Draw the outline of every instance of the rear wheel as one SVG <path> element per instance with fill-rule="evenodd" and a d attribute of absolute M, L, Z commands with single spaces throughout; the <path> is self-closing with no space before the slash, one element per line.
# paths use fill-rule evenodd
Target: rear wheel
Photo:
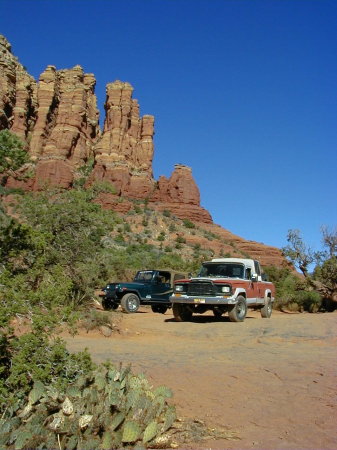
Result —
<path fill-rule="evenodd" d="M 123 296 L 121 300 L 121 306 L 124 312 L 129 313 L 134 313 L 139 309 L 140 303 L 139 297 L 135 294 L 131 293 L 128 293 Z"/>
<path fill-rule="evenodd" d="M 173 310 L 174 319 L 179 322 L 186 321 L 190 321 L 192 317 L 193 313 L 189 307 L 189 306 L 183 304 L 175 303 L 174 303 L 172 308 Z"/>
<path fill-rule="evenodd" d="M 165 314 L 168 308 L 164 305 L 151 305 L 151 308 L 153 312 L 158 313 Z"/>
<path fill-rule="evenodd" d="M 263 318 L 270 318 L 272 313 L 272 303 L 270 298 L 268 296 L 268 298 L 265 305 L 262 307 L 260 311 L 262 319 Z"/>
<path fill-rule="evenodd" d="M 228 315 L 231 322 L 243 322 L 246 316 L 247 312 L 247 306 L 245 298 L 242 296 L 238 296 L 236 305 L 234 305 L 232 309 L 229 310 Z"/>

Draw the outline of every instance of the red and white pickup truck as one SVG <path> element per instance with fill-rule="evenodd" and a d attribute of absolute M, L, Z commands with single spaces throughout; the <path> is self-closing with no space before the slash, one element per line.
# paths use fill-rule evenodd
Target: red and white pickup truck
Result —
<path fill-rule="evenodd" d="M 259 309 L 263 318 L 267 318 L 271 316 L 275 293 L 275 287 L 271 282 L 265 281 L 259 262 L 251 259 L 227 258 L 219 258 L 203 263 L 198 276 L 194 278 L 175 281 L 173 294 L 170 298 L 172 305 L 175 321 L 189 321 L 194 313 L 201 313 L 211 310 L 216 317 L 220 317 L 223 313 L 227 312 L 231 322 L 242 322 L 245 318 L 248 307 Z"/>

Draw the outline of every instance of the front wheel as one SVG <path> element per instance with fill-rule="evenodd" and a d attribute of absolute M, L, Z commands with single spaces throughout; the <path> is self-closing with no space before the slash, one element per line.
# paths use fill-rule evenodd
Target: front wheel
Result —
<path fill-rule="evenodd" d="M 102 302 L 102 306 L 104 310 L 115 310 L 118 308 L 119 304 L 112 301 L 109 299 L 103 298 Z"/>
<path fill-rule="evenodd" d="M 245 298 L 242 296 L 238 296 L 237 301 L 237 303 L 229 310 L 228 315 L 231 322 L 243 322 L 246 316 L 247 312 L 247 306 Z"/>
<path fill-rule="evenodd" d="M 175 320 L 179 322 L 186 321 L 190 321 L 192 317 L 193 313 L 190 308 L 186 305 L 177 303 L 174 303 L 172 307 L 174 318 Z"/>
<path fill-rule="evenodd" d="M 263 318 L 270 318 L 272 313 L 272 303 L 270 298 L 268 298 L 266 304 L 262 307 L 260 311 L 262 319 Z"/>
<path fill-rule="evenodd" d="M 123 296 L 121 300 L 121 306 L 124 312 L 129 313 L 134 313 L 139 309 L 140 303 L 139 297 L 135 294 L 131 293 L 128 293 Z"/>
<path fill-rule="evenodd" d="M 151 305 L 151 308 L 154 313 L 158 313 L 165 314 L 168 308 L 164 305 Z"/>

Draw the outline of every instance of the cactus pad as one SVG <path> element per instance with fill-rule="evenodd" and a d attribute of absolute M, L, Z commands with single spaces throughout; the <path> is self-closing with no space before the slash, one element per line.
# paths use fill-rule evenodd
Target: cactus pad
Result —
<path fill-rule="evenodd" d="M 137 441 L 141 433 L 141 429 L 137 422 L 131 421 L 130 421 L 125 423 L 123 430 L 122 441 L 124 443 L 132 443 Z"/>

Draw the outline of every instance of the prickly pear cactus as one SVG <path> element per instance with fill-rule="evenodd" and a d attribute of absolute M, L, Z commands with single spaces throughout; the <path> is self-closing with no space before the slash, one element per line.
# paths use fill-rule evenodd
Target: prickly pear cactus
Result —
<path fill-rule="evenodd" d="M 0 447 L 9 449 L 56 448 L 79 450 L 98 448 L 105 450 L 111 449 L 156 447 L 156 442 L 168 442 L 168 438 L 165 434 L 176 420 L 175 408 L 167 404 L 166 399 L 172 396 L 172 392 L 163 385 L 154 390 L 143 375 L 136 376 L 132 374 L 129 367 L 116 369 L 112 364 L 98 367 L 94 373 L 83 376 L 63 392 L 59 392 L 53 387 L 36 382 L 28 396 L 26 403 L 19 409 L 0 418 Z"/>

